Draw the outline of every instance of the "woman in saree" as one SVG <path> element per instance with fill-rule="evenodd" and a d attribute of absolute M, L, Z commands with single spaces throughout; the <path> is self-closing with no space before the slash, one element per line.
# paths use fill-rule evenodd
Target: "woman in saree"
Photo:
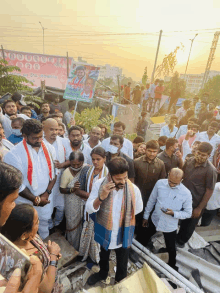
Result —
<path fill-rule="evenodd" d="M 57 277 L 57 269 L 58 261 L 61 257 L 59 245 L 49 240 L 47 244 L 45 244 L 37 233 L 38 229 L 39 221 L 37 212 L 32 205 L 26 204 L 18 204 L 12 211 L 8 219 L 1 232 L 5 236 L 18 247 L 21 249 L 25 249 L 26 253 L 30 256 L 34 255 L 38 257 L 42 263 L 43 271 L 42 280 L 39 287 L 39 293 L 61 293 L 63 286 L 59 283 L 59 279 Z"/>
<path fill-rule="evenodd" d="M 62 175 L 61 180 L 60 187 L 60 191 L 64 196 L 64 207 L 66 219 L 66 236 L 68 241 L 77 251 L 79 250 L 80 238 L 82 230 L 83 222 L 83 218 L 84 206 L 89 194 L 85 191 L 80 189 L 83 179 L 89 168 L 89 166 L 84 164 L 84 155 L 80 150 L 71 153 L 69 158 L 70 162 L 70 167 L 65 170 Z"/>
<path fill-rule="evenodd" d="M 83 228 L 80 241 L 79 255 L 83 257 L 82 261 L 85 261 L 89 255 L 93 262 L 99 263 L 99 254 L 100 248 L 98 243 L 94 239 L 94 223 L 92 219 L 88 215 L 88 213 L 84 213 L 84 219 Z M 84 179 L 84 183 L 82 187 L 88 194 L 91 192 L 93 184 L 98 180 L 102 178 L 107 176 L 108 170 L 105 164 L 106 159 L 105 150 L 101 147 L 97 147 L 92 150 L 91 154 L 93 165 L 88 170 Z"/>

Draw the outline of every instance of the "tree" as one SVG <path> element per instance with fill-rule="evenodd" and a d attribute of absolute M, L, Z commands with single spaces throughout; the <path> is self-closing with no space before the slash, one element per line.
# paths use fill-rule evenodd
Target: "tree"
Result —
<path fill-rule="evenodd" d="M 147 79 L 148 79 L 147 72 L 147 67 L 145 67 L 143 76 L 142 77 L 142 84 L 145 85 L 146 85 Z"/>
<path fill-rule="evenodd" d="M 173 73 L 175 67 L 177 63 L 177 58 L 176 58 L 178 50 L 183 50 L 184 47 L 182 43 L 181 44 L 181 45 L 176 47 L 174 51 L 165 56 L 162 62 L 159 66 L 157 66 L 155 73 L 154 79 L 161 76 L 161 75 L 166 76 L 168 76 Z"/>
<path fill-rule="evenodd" d="M 2 59 L 0 59 L 0 94 L 3 94 L 8 92 L 13 93 L 17 91 L 32 91 L 32 90 L 28 85 L 32 84 L 32 82 L 31 82 L 24 77 L 22 76 L 13 74 L 15 72 L 20 72 L 21 70 L 19 67 L 15 66 L 10 66 L 6 60 Z"/>
<path fill-rule="evenodd" d="M 209 99 L 205 102 L 217 101 L 215 102 L 220 103 L 220 75 L 217 75 L 207 81 L 207 82 L 204 86 L 199 92 L 199 97 L 203 97 L 201 96 L 205 93 L 208 93 L 209 95 Z"/>

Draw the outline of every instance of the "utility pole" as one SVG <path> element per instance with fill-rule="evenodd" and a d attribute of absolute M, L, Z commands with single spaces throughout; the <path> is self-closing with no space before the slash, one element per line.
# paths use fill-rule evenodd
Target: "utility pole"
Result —
<path fill-rule="evenodd" d="M 119 98 L 119 103 L 121 103 L 121 97 L 120 84 L 119 75 L 117 75 L 118 86 Z"/>
<path fill-rule="evenodd" d="M 69 76 L 69 62 L 68 51 L 67 54 L 67 79 Z"/>
<path fill-rule="evenodd" d="M 184 76 L 184 81 L 186 78 L 186 74 L 187 70 L 190 57 L 193 43 L 195 39 L 198 34 L 195 34 L 194 38 L 189 40 L 192 42 L 191 43 L 189 54 L 187 63 Z"/>
<path fill-rule="evenodd" d="M 162 34 L 163 31 L 161 29 L 160 31 L 158 43 L 157 49 L 156 53 L 154 66 L 151 78 L 151 82 L 152 84 L 154 80 L 154 76 L 156 68 L 158 55 L 159 51 L 160 45 Z"/>
<path fill-rule="evenodd" d="M 44 53 L 44 31 L 46 28 L 45 29 L 40 21 L 39 22 L 42 28 L 43 32 L 43 55 Z"/>
<path fill-rule="evenodd" d="M 212 45 L 210 49 L 210 52 L 206 67 L 205 72 L 204 74 L 202 83 L 201 88 L 201 90 L 206 82 L 207 82 L 209 74 L 211 68 L 212 62 L 214 58 L 215 53 L 219 38 L 220 34 L 220 31 L 216 31 L 218 32 L 215 32 L 214 37 L 212 43 Z"/>

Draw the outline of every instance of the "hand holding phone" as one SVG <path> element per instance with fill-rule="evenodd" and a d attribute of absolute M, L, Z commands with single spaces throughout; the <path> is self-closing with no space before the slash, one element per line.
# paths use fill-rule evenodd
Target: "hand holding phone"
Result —
<path fill-rule="evenodd" d="M 110 182 L 104 185 L 103 184 L 102 190 L 100 195 L 100 199 L 103 200 L 105 200 L 108 196 L 111 190 L 112 191 L 115 187 L 115 183 L 112 181 L 110 181 Z"/>

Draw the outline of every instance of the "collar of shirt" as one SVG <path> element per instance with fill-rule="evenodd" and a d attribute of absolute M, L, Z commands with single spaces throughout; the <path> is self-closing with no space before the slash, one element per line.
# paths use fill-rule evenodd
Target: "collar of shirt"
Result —
<path fill-rule="evenodd" d="M 147 159 L 146 156 L 143 156 L 143 162 L 147 162 L 149 164 L 154 164 L 156 159 L 158 158 L 156 156 L 150 163 Z"/>
<path fill-rule="evenodd" d="M 196 162 L 195 158 L 192 159 L 192 160 L 195 167 L 195 168 L 202 167 L 206 167 L 208 163 L 208 161 L 207 159 L 204 163 L 197 166 L 195 166 Z"/>
<path fill-rule="evenodd" d="M 178 189 L 179 191 L 180 187 L 180 184 L 176 185 L 175 187 L 171 187 L 169 184 L 168 180 L 167 178 L 166 186 L 170 188 L 171 189 Z"/>
<path fill-rule="evenodd" d="M 170 158 L 170 159 L 175 155 L 173 154 L 172 153 L 171 157 L 167 154 L 165 150 L 164 149 L 163 153 L 165 156 Z"/>

